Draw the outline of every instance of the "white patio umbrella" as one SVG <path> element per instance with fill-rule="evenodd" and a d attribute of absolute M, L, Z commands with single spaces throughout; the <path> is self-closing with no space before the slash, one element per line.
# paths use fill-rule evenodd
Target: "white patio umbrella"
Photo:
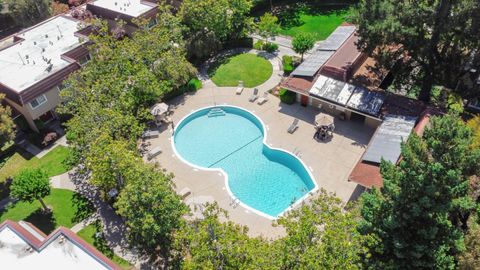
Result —
<path fill-rule="evenodd" d="M 315 124 L 318 126 L 328 126 L 334 123 L 334 117 L 330 115 L 323 113 L 319 113 L 315 118 Z"/>
<path fill-rule="evenodd" d="M 169 111 L 169 106 L 165 103 L 158 103 L 154 105 L 151 110 L 151 114 L 155 116 L 160 116 L 164 114 Z"/>

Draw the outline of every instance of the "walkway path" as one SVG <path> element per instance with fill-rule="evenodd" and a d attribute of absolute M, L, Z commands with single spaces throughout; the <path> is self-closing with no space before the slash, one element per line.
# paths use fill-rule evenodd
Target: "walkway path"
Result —
<path fill-rule="evenodd" d="M 88 183 L 88 175 L 79 174 L 75 169 L 68 172 L 51 178 L 52 187 L 67 189 L 77 192 L 87 198 L 98 212 L 90 218 L 101 220 L 104 227 L 104 235 L 109 245 L 113 250 L 116 255 L 133 263 L 138 267 L 142 264 L 146 263 L 145 259 L 140 257 L 138 253 L 137 253 L 129 247 L 126 237 L 126 227 L 121 217 L 116 214 L 114 209 L 100 198 L 98 190 L 93 186 Z M 81 223 L 74 226 L 73 230 L 81 230 L 87 223 L 81 224 Z"/>

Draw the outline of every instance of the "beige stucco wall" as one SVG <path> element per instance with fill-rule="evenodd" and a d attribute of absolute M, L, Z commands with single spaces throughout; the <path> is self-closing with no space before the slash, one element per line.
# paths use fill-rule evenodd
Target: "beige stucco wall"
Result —
<path fill-rule="evenodd" d="M 37 118 L 49 111 L 53 109 L 58 105 L 60 100 L 58 87 L 55 87 L 45 93 L 47 101 L 38 107 L 33 110 L 29 103 L 28 103 L 23 106 L 21 106 L 15 102 L 8 99 L 6 99 L 7 102 L 24 116 L 31 129 L 38 132 L 38 130 L 34 122 Z"/>
<path fill-rule="evenodd" d="M 58 87 L 51 88 L 48 92 L 44 93 L 48 101 L 44 103 L 38 107 L 34 109 L 33 110 L 29 103 L 23 106 L 27 109 L 33 120 L 34 119 L 36 119 L 42 115 L 55 108 L 59 103 L 60 102 L 59 91 Z"/>

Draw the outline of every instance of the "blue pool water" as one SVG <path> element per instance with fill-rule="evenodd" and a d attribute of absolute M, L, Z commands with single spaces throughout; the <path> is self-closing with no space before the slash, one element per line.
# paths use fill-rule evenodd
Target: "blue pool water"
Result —
<path fill-rule="evenodd" d="M 175 130 L 174 143 L 177 153 L 186 161 L 200 167 L 213 169 L 217 168 L 223 169 L 228 176 L 228 183 L 230 191 L 242 202 L 248 206 L 272 217 L 276 217 L 315 187 L 313 180 L 307 170 L 297 158 L 286 152 L 269 148 L 263 144 L 264 136 L 264 129 L 262 124 L 254 115 L 247 111 L 236 107 L 222 106 L 213 108 L 207 108 L 194 112 L 181 121 Z"/>

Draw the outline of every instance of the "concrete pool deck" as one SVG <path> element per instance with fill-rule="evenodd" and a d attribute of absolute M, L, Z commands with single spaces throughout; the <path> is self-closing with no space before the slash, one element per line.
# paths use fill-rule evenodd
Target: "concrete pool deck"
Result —
<path fill-rule="evenodd" d="M 256 114 L 265 124 L 267 128 L 267 144 L 274 147 L 284 149 L 297 154 L 312 172 L 319 187 L 334 193 L 346 203 L 355 195 L 357 184 L 347 181 L 349 174 L 363 153 L 372 135 L 374 130 L 359 122 L 345 121 L 335 121 L 336 128 L 332 140 L 327 142 L 323 142 L 313 139 L 314 129 L 313 124 L 314 118 L 318 111 L 311 107 L 303 107 L 298 104 L 288 105 L 281 103 L 277 97 L 270 95 L 267 103 L 260 105 L 247 101 L 253 90 L 245 89 L 242 95 L 235 95 L 235 88 L 219 88 L 207 86 L 196 93 L 177 98 L 172 104 L 173 113 L 171 117 L 174 123 L 178 123 L 182 118 L 195 110 L 208 106 L 226 104 L 242 107 Z M 269 238 L 279 237 L 284 233 L 282 228 L 272 227 L 272 221 L 247 210 L 241 206 L 235 208 L 231 206 L 232 199 L 227 192 L 223 175 L 217 172 L 203 171 L 194 168 L 184 163 L 175 155 L 171 145 L 172 131 L 171 127 L 161 132 L 159 137 L 148 140 L 149 149 L 160 146 L 163 152 L 154 159 L 165 169 L 175 175 L 174 180 L 177 192 L 187 187 L 193 192 L 189 197 L 204 196 L 211 196 L 218 202 L 219 206 L 227 210 L 232 221 L 249 227 L 249 233 L 253 236 L 262 235 Z M 286 131 L 295 117 L 299 119 L 299 127 L 294 134 L 290 134 Z"/>
<path fill-rule="evenodd" d="M 320 111 L 313 107 L 303 107 L 299 104 L 287 105 L 283 103 L 276 97 L 269 94 L 267 102 L 261 105 L 247 101 L 254 90 L 246 87 L 240 96 L 235 93 L 236 87 L 217 87 L 209 80 L 205 80 L 203 88 L 194 93 L 181 96 L 169 102 L 170 107 L 173 113 L 170 117 L 175 125 L 184 117 L 194 111 L 204 107 L 218 105 L 231 105 L 243 108 L 253 113 L 263 121 L 267 130 L 267 144 L 272 147 L 284 149 L 297 155 L 306 165 L 313 175 L 318 186 L 329 192 L 334 193 L 345 202 L 356 198 L 362 189 L 356 184 L 348 181 L 348 176 L 363 153 L 375 129 L 366 126 L 361 122 L 335 120 L 335 129 L 333 138 L 329 141 L 323 142 L 314 139 L 314 118 Z M 175 154 L 171 143 L 173 130 L 171 126 L 163 126 L 159 137 L 146 140 L 148 150 L 159 146 L 163 151 L 150 162 L 158 162 L 161 167 L 174 174 L 173 181 L 178 192 L 187 187 L 192 191 L 186 201 L 196 197 L 203 198 L 211 198 L 217 202 L 220 207 L 228 211 L 229 219 L 236 223 L 248 226 L 250 236 L 263 236 L 267 238 L 277 238 L 285 234 L 284 228 L 272 226 L 272 220 L 252 212 L 240 205 L 232 207 L 232 199 L 226 190 L 224 177 L 220 172 L 204 171 L 192 167 L 181 161 Z M 267 90 L 271 89 L 277 85 L 281 78 L 277 59 L 270 59 L 274 67 L 273 75 L 268 81 L 258 87 L 260 96 Z M 292 134 L 286 131 L 296 117 L 300 120 L 298 129 Z M 317 195 L 313 194 L 307 200 Z"/>

